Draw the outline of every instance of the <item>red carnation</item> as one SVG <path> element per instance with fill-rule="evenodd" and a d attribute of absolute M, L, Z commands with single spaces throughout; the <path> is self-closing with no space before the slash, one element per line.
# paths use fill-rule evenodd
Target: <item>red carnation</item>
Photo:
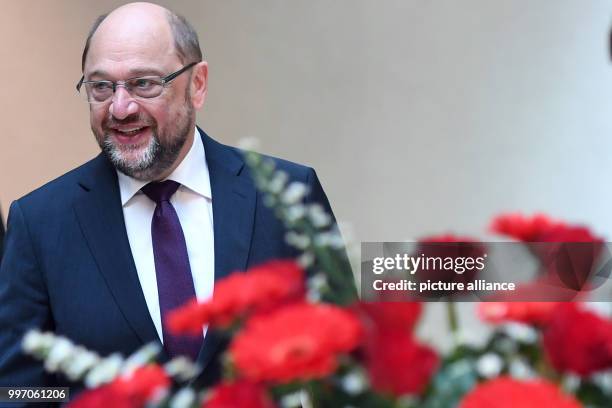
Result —
<path fill-rule="evenodd" d="M 202 326 L 208 324 L 216 326 L 226 326 L 230 324 L 237 318 L 249 313 L 260 312 L 270 310 L 282 303 L 302 299 L 305 291 L 303 270 L 293 260 L 275 260 L 250 269 L 244 273 L 235 273 L 215 284 L 214 293 L 212 299 L 204 303 L 190 302 L 172 312 L 168 319 L 168 325 L 175 333 L 196 334 L 202 330 Z"/>
<path fill-rule="evenodd" d="M 514 408 L 518 407 L 523 408 L 581 408 L 582 406 L 574 397 L 565 394 L 555 385 L 544 380 L 526 381 L 522 381 L 506 377 L 501 377 L 480 384 L 464 397 L 458 408 Z"/>
<path fill-rule="evenodd" d="M 545 331 L 543 340 L 546 353 L 553 367 L 560 372 L 571 372 L 583 376 L 587 376 L 597 371 L 612 368 L 612 322 L 590 311 L 581 309 L 576 303 L 567 303 L 558 307 L 553 314 Z"/>
<path fill-rule="evenodd" d="M 560 303 L 558 302 L 487 302 L 478 304 L 478 314 L 482 319 L 491 323 L 499 323 L 511 321 L 534 325 L 545 325 L 551 317 L 554 310 Z"/>
<path fill-rule="evenodd" d="M 420 316 L 422 308 L 421 303 L 415 302 L 361 302 L 355 305 L 355 310 L 364 326 L 377 330 L 400 330 L 411 333 Z"/>
<path fill-rule="evenodd" d="M 438 367 L 439 360 L 436 354 L 431 348 L 417 343 L 409 333 L 394 330 L 390 331 L 372 332 L 367 338 L 363 353 L 366 367 L 368 371 L 372 387 L 377 391 L 398 396 L 409 394 L 414 395 L 422 393 Z"/>
<path fill-rule="evenodd" d="M 202 406 L 202 408 L 234 408 L 238 407 L 259 408 L 274 408 L 274 404 L 269 397 L 262 385 L 243 380 L 232 383 L 223 383 L 215 387 L 211 392 L 210 397 Z"/>
<path fill-rule="evenodd" d="M 317 305 L 301 303 L 287 306 L 269 314 L 253 316 L 246 324 L 244 330 L 237 335 L 230 346 L 230 354 L 239 372 L 246 378 L 256 381 L 270 380 L 282 383 L 294 380 L 305 380 L 323 377 L 333 372 L 337 366 L 337 355 L 353 350 L 359 344 L 361 329 L 358 320 L 348 312 L 338 307 L 321 304 Z"/>
<path fill-rule="evenodd" d="M 126 375 L 118 377 L 110 383 L 82 394 L 70 404 L 71 407 L 80 408 L 104 408 L 111 406 L 114 408 L 130 408 L 144 407 L 147 402 L 155 398 L 157 394 L 165 391 L 172 383 L 163 368 L 156 364 L 150 364 L 139 368 Z"/>

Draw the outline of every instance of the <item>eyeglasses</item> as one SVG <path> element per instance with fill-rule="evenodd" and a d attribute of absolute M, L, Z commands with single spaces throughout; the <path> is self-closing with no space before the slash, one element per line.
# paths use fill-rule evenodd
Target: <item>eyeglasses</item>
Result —
<path fill-rule="evenodd" d="M 76 89 L 80 94 L 84 95 L 88 102 L 92 104 L 103 103 L 109 100 L 115 92 L 118 86 L 122 86 L 134 97 L 146 99 L 155 98 L 161 94 L 165 86 L 178 76 L 198 63 L 193 62 L 172 73 L 164 77 L 156 76 L 148 76 L 132 78 L 115 82 L 106 80 L 92 81 L 85 81 L 83 76 L 76 85 Z M 81 94 L 81 88 L 84 84 L 85 92 Z"/>

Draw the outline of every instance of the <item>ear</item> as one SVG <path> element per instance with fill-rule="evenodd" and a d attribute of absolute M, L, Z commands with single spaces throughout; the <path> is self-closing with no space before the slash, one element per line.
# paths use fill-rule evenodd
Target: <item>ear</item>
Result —
<path fill-rule="evenodd" d="M 208 66 L 206 61 L 202 61 L 193 67 L 193 73 L 191 81 L 191 97 L 194 108 L 198 109 L 202 107 L 205 101 L 207 93 L 207 88 Z"/>

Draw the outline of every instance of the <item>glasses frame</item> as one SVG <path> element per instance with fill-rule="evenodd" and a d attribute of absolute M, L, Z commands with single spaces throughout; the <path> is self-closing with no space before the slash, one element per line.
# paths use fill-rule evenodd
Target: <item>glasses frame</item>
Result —
<path fill-rule="evenodd" d="M 85 81 L 84 74 L 79 81 L 76 86 L 76 90 L 80 93 L 81 88 L 83 84 L 104 82 L 112 84 L 112 95 L 115 94 L 117 86 L 121 85 L 125 87 L 126 82 L 134 79 L 156 77 L 155 75 L 151 76 L 143 76 L 131 78 L 121 81 L 100 80 L 90 81 Z M 193 62 L 191 63 L 172 73 L 171 73 L 164 77 L 160 77 L 161 81 L 162 89 L 162 94 L 165 86 L 177 77 L 200 62 Z M 104 103 L 112 99 L 111 95 L 109 98 L 103 101 L 89 102 L 92 103 Z M 159 96 L 159 95 L 149 98 L 137 97 L 143 99 L 153 99 Z M 131 96 L 134 97 L 129 89 L 125 88 Z"/>

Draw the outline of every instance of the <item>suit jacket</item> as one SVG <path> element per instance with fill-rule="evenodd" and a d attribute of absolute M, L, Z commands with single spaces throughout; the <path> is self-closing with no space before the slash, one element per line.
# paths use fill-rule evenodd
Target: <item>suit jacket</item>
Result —
<path fill-rule="evenodd" d="M 94 159 L 12 203 L 9 214 L 4 256 L 0 271 L 0 386 L 61 385 L 66 379 L 45 373 L 41 363 L 21 354 L 20 345 L 24 333 L 31 328 L 51 330 L 103 355 L 118 352 L 128 355 L 147 343 L 159 340 L 140 286 L 125 227 L 116 172 L 111 163 L 101 154 Z M 216 142 L 200 130 L 210 174 L 214 224 L 215 281 L 236 270 L 242 270 L 270 259 L 292 257 L 298 253 L 284 242 L 285 229 L 270 209 L 263 204 L 239 150 Z M 273 159 L 278 167 L 288 173 L 291 179 L 306 183 L 311 188 L 307 201 L 320 203 L 331 212 L 329 204 L 313 169 L 279 159 Z M 208 331 L 197 361 L 206 368 L 198 381 L 208 383 L 216 379 L 219 373 L 218 355 L 225 345 L 216 333 Z"/>
<path fill-rule="evenodd" d="M 5 232 L 4 223 L 2 216 L 2 212 L 0 210 L 0 263 L 1 265 L 3 250 L 3 244 Z"/>

